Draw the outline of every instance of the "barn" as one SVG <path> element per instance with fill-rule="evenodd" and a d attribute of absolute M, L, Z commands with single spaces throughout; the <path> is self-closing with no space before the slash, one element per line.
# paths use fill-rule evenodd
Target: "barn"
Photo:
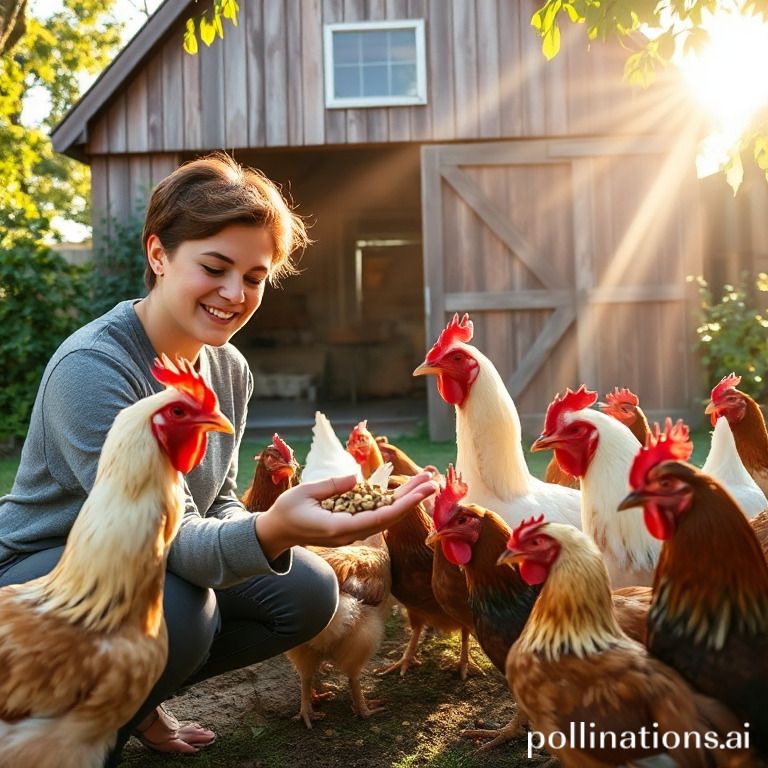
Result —
<path fill-rule="evenodd" d="M 469 312 L 475 327 L 475 343 L 496 363 L 530 432 L 537 430 L 553 393 L 584 382 L 602 394 L 619 384 L 636 390 L 649 416 L 672 414 L 701 422 L 701 398 L 708 389 L 693 352 L 697 290 L 685 277 L 702 273 L 715 283 L 768 266 L 768 184 L 749 177 L 735 199 L 720 176 L 697 181 L 693 157 L 701 120 L 673 73 L 647 92 L 633 89 L 622 80 L 625 51 L 613 44 L 586 46 L 582 29 L 564 29 L 562 52 L 546 63 L 529 22 L 538 0 L 247 0 L 240 4 L 239 24 L 194 57 L 182 51 L 185 22 L 201 9 L 189 0 L 166 0 L 57 127 L 52 137 L 55 149 L 85 162 L 91 168 L 94 221 L 141 212 L 151 185 L 184 161 L 221 148 L 280 183 L 310 222 L 314 244 L 302 259 L 303 274 L 268 294 L 254 321 L 235 340 L 254 370 L 257 397 L 358 404 L 362 416 L 373 402 L 405 403 L 426 416 L 433 439 L 453 436 L 453 416 L 428 382 L 410 375 L 453 312 Z"/>

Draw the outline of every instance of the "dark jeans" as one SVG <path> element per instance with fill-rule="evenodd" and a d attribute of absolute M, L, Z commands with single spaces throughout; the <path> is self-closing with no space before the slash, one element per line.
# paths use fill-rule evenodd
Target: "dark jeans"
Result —
<path fill-rule="evenodd" d="M 338 600 L 338 585 L 332 569 L 318 556 L 301 548 L 294 548 L 292 567 L 287 574 L 258 576 L 228 589 L 214 590 L 197 587 L 170 573 L 165 574 L 164 609 L 169 639 L 168 661 L 163 674 L 133 719 L 119 731 L 115 749 L 108 762 L 109 766 L 118 765 L 120 753 L 133 728 L 157 706 L 184 686 L 270 658 L 307 640 L 323 629 L 333 616 Z M 59 560 L 63 546 L 33 554 L 16 561 L 0 574 L 0 586 L 25 582 L 49 572 Z M 200 719 L 204 721 L 206 713 L 200 713 Z"/>

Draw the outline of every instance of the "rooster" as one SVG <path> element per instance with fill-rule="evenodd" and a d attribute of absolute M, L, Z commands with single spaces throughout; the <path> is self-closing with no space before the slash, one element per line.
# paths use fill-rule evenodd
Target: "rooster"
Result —
<path fill-rule="evenodd" d="M 71 529 L 62 557 L 50 574 L 23 584 L 0 589 L 0 767 L 101 768 L 118 730 L 135 713 L 162 672 L 167 659 L 167 637 L 162 608 L 166 556 L 184 511 L 184 486 L 181 474 L 191 471 L 203 458 L 208 430 L 234 433 L 233 426 L 219 410 L 217 398 L 189 363 L 181 359 L 176 366 L 165 356 L 153 366 L 152 373 L 167 389 L 130 405 L 118 414 L 103 444 L 94 485 Z"/>
<path fill-rule="evenodd" d="M 639 735 L 654 733 L 699 734 L 700 748 L 696 748 L 696 739 L 681 739 L 669 752 L 680 768 L 692 768 L 712 764 L 753 766 L 752 757 L 742 751 L 712 749 L 704 736 L 715 731 L 723 742 L 742 726 L 722 704 L 695 692 L 677 672 L 648 654 L 644 647 L 628 638 L 619 626 L 614 615 L 607 572 L 598 549 L 589 537 L 570 526 L 546 523 L 540 518 L 522 523 L 510 537 L 507 550 L 499 557 L 500 564 L 517 565 L 521 579 L 532 586 L 543 586 L 522 634 L 509 651 L 506 663 L 506 678 L 515 699 L 565 768 L 609 768 L 661 753 L 665 747 Z M 569 743 L 551 736 L 576 731 L 587 723 L 594 740 L 576 738 Z M 631 742 L 623 736 L 628 733 L 635 735 Z"/>
<path fill-rule="evenodd" d="M 598 395 L 582 386 L 575 393 L 568 389 L 564 395 L 556 397 L 547 409 L 543 433 L 533 442 L 532 451 L 553 449 L 557 460 L 563 470 L 581 478 L 581 511 L 583 530 L 591 536 L 601 550 L 613 588 L 636 585 L 651 585 L 661 545 L 646 529 L 639 509 L 622 515 L 616 515 L 616 507 L 626 494 L 630 467 L 640 446 L 637 439 L 623 423 L 592 408 Z"/>
<path fill-rule="evenodd" d="M 468 486 L 467 501 L 493 510 L 511 526 L 517 525 L 525 516 L 545 512 L 552 519 L 580 527 L 580 494 L 576 490 L 544 482 L 533 476 L 526 465 L 521 440 L 521 427 L 516 407 L 495 367 L 491 361 L 470 344 L 473 334 L 473 325 L 466 313 L 460 322 L 455 314 L 413 375 L 435 374 L 441 397 L 456 409 L 457 469 Z"/>
<path fill-rule="evenodd" d="M 256 465 L 252 481 L 240 500 L 247 510 L 254 511 L 264 511 L 270 508 L 280 494 L 291 487 L 297 479 L 299 468 L 292 448 L 288 445 L 275 433 L 270 444 L 266 447 L 254 458 Z"/>
<path fill-rule="evenodd" d="M 705 411 L 711 418 L 714 427 L 718 418 L 723 416 L 727 419 L 732 431 L 738 453 L 747 470 L 764 494 L 768 495 L 768 432 L 760 407 L 749 395 L 737 389 L 742 378 L 733 373 L 725 377 L 712 389 L 710 401 Z"/>
<path fill-rule="evenodd" d="M 619 508 L 644 504 L 647 528 L 664 542 L 654 582 L 654 600 L 649 616 L 649 648 L 654 655 L 677 670 L 699 691 L 718 698 L 751 725 L 752 741 L 765 758 L 768 754 L 768 708 L 764 697 L 768 682 L 768 567 L 753 530 L 730 495 L 717 481 L 678 459 L 687 452 L 681 435 L 668 427 L 639 452 L 630 474 L 631 492 Z"/>

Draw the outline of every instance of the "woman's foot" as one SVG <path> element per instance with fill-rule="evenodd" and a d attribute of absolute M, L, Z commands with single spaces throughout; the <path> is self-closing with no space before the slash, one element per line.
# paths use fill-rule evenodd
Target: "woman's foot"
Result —
<path fill-rule="evenodd" d="M 146 748 L 160 753 L 193 754 L 197 753 L 200 748 L 207 747 L 215 741 L 216 736 L 214 732 L 195 723 L 180 724 L 173 714 L 160 705 L 134 730 L 133 734 Z"/>

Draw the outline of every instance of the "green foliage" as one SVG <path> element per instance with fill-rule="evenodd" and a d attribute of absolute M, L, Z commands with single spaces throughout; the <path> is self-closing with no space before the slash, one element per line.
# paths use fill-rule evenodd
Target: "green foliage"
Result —
<path fill-rule="evenodd" d="M 140 217 L 133 215 L 128 220 L 121 220 L 111 218 L 104 221 L 101 228 L 103 234 L 99 239 L 100 246 L 96 251 L 94 261 L 92 300 L 92 316 L 97 317 L 110 309 L 119 301 L 136 298 L 144 295 L 146 291 L 143 278 L 145 262 L 141 238 L 143 222 Z"/>
<path fill-rule="evenodd" d="M 90 268 L 68 264 L 60 255 L 40 243 L 35 227 L 31 226 L 27 234 L 13 237 L 6 233 L 0 240 L 0 325 L 3 329 L 0 339 L 0 411 L 3 415 L 0 425 L 0 440 L 16 437 L 23 437 L 26 433 L 32 406 L 43 370 L 50 357 L 62 340 L 84 322 L 90 314 L 89 285 Z"/>
<path fill-rule="evenodd" d="M 61 9 L 46 19 L 37 18 L 28 11 L 25 32 L 10 53 L 0 58 L 0 178 L 0 229 L 25 231 L 29 219 L 49 225 L 40 234 L 50 236 L 50 222 L 57 215 L 88 224 L 89 173 L 86 166 L 53 152 L 48 133 L 78 98 L 80 91 L 80 75 L 98 73 L 111 61 L 118 46 L 120 28 L 107 17 L 114 0 L 64 0 Z M 26 125 L 22 117 L 25 97 L 45 92 L 50 102 L 50 112 L 39 125 Z"/>
<path fill-rule="evenodd" d="M 700 322 L 696 330 L 698 336 L 697 347 L 707 368 L 709 380 L 713 384 L 732 372 L 743 377 L 739 388 L 759 400 L 766 391 L 766 370 L 768 359 L 768 308 L 758 309 L 756 305 L 768 303 L 764 294 L 768 292 L 768 275 L 761 273 L 753 281 L 745 271 L 737 285 L 724 284 L 720 299 L 715 301 L 710 287 L 703 277 L 694 278 L 698 285 Z"/>
<path fill-rule="evenodd" d="M 235 28 L 238 23 L 239 4 L 235 0 L 215 0 L 211 9 L 199 15 L 197 20 L 193 17 L 187 19 L 185 29 L 183 47 L 188 54 L 195 55 L 198 51 L 198 34 L 205 46 L 210 46 L 218 35 L 222 40 L 224 36 L 223 19 L 229 19 Z"/>

